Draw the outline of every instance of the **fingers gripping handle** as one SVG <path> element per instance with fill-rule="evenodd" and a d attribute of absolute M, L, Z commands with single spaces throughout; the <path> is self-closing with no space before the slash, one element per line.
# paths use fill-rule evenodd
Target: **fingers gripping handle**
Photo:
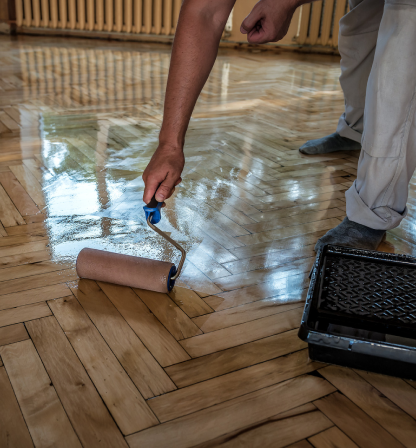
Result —
<path fill-rule="evenodd" d="M 155 195 L 154 195 L 150 202 L 145 206 L 143 207 L 145 214 L 146 218 L 146 222 L 150 216 L 150 221 L 152 224 L 156 224 L 160 222 L 161 218 L 161 210 L 163 203 L 156 200 Z"/>

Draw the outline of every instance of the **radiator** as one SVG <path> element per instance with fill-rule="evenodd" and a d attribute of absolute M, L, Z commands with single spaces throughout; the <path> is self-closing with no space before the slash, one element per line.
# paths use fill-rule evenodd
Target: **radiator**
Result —
<path fill-rule="evenodd" d="M 296 37 L 297 44 L 304 45 L 328 47 L 336 48 L 338 45 L 339 21 L 348 10 L 348 4 L 347 0 L 325 0 L 303 5 L 301 8 L 298 33 Z"/>
<path fill-rule="evenodd" d="M 76 30 L 89 31 L 164 35 L 174 35 L 182 0 L 16 0 L 16 22 L 18 27 L 45 28 L 60 30 Z"/>

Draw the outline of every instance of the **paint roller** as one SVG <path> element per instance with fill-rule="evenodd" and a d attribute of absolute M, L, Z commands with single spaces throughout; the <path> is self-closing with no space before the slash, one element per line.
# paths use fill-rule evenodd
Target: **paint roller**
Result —
<path fill-rule="evenodd" d="M 185 260 L 186 254 L 185 250 L 165 233 L 155 226 L 161 219 L 161 213 L 162 203 L 157 202 L 154 195 L 152 199 L 144 208 L 147 224 L 156 232 L 168 241 L 181 252 L 181 258 L 177 268 L 173 263 L 126 255 L 88 248 L 82 249 L 77 258 L 76 267 L 77 273 L 80 278 L 84 278 L 164 293 L 171 291 L 175 283 L 181 272 Z"/>

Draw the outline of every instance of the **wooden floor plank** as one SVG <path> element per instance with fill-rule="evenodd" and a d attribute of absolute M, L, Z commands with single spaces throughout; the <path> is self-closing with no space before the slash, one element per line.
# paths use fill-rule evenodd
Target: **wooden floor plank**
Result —
<path fill-rule="evenodd" d="M 167 367 L 165 370 L 178 387 L 184 387 L 221 375 L 278 357 L 305 348 L 306 344 L 298 338 L 296 329 L 239 346 Z"/>
<path fill-rule="evenodd" d="M 42 262 L 26 264 L 20 266 L 12 267 L 0 270 L 0 284 L 5 281 L 27 277 L 35 275 L 45 274 L 51 272 L 64 270 L 72 267 L 72 263 L 57 263 L 53 261 L 42 261 Z"/>
<path fill-rule="evenodd" d="M 340 221 L 335 218 L 331 218 L 310 223 L 297 225 L 280 229 L 273 230 L 237 237 L 236 239 L 247 246 L 260 243 L 274 240 L 278 238 L 282 239 L 316 231 L 330 229 L 338 225 Z"/>
<path fill-rule="evenodd" d="M 416 390 L 408 383 L 404 380 L 401 379 L 369 372 L 359 371 L 355 372 L 367 381 L 391 401 L 416 420 Z"/>
<path fill-rule="evenodd" d="M 21 323 L 16 324 L 0 328 L 0 346 L 6 345 L 25 340 L 29 338 L 25 326 Z"/>
<path fill-rule="evenodd" d="M 0 246 L 1 258 L 5 257 L 39 251 L 47 250 L 49 242 L 48 237 L 41 236 L 23 235 L 25 236 L 10 237 L 0 238 Z"/>
<path fill-rule="evenodd" d="M 49 305 L 89 375 L 123 434 L 130 434 L 148 427 L 158 424 L 158 421 L 135 386 L 122 367 L 80 305 L 74 297 L 70 297 L 48 301 Z"/>
<path fill-rule="evenodd" d="M 388 399 L 380 396 L 379 392 L 367 382 L 350 369 L 334 366 L 330 366 L 320 370 L 320 373 L 340 391 L 354 403 L 358 406 L 398 440 L 406 447 L 412 447 L 416 438 L 416 421 L 404 412 Z"/>
<path fill-rule="evenodd" d="M 1 398 L 0 415 L 0 446 L 14 448 L 30 448 L 34 447 L 32 440 L 18 404 L 13 390 L 4 367 L 0 367 L 0 394 Z"/>
<path fill-rule="evenodd" d="M 147 349 L 114 306 L 95 282 L 83 279 L 79 281 L 78 288 L 70 288 L 113 352 L 144 398 L 149 398 L 175 390 L 175 385 Z"/>
<path fill-rule="evenodd" d="M 8 235 L 8 234 L 5 229 L 1 222 L 0 223 L 0 237 L 7 237 Z"/>
<path fill-rule="evenodd" d="M 290 302 L 298 300 L 303 294 L 303 290 L 308 287 L 309 279 L 303 275 L 294 275 L 286 278 L 279 279 L 274 282 L 265 282 L 243 288 L 225 292 L 214 296 L 205 297 L 204 299 L 215 311 L 219 311 L 265 299 L 273 298 L 277 301 L 284 303 L 286 301 Z"/>
<path fill-rule="evenodd" d="M 287 446 L 286 448 L 311 448 L 312 446 L 307 440 L 304 440 L 297 442 L 293 444 Z M 338 447 L 334 447 L 332 448 L 336 448 Z"/>
<path fill-rule="evenodd" d="M 228 291 L 270 281 L 276 281 L 286 279 L 292 276 L 296 276 L 303 272 L 304 274 L 309 273 L 315 259 L 315 257 L 311 257 L 302 259 L 276 267 L 253 270 L 244 273 L 232 275 L 215 280 L 215 283 L 224 291 Z"/>
<path fill-rule="evenodd" d="M 284 356 L 218 377 L 180 389 L 153 399 L 148 402 L 153 411 L 162 423 L 200 410 L 207 407 L 232 399 L 236 397 L 286 380 L 312 371 L 319 367 L 319 363 L 309 362 L 307 351 L 303 350 Z"/>
<path fill-rule="evenodd" d="M 17 209 L 9 197 L 1 184 L 0 185 L 0 213 L 2 225 L 5 227 L 26 224 L 22 216 Z"/>
<path fill-rule="evenodd" d="M 288 216 L 284 218 L 274 219 L 265 221 L 265 219 L 258 223 L 245 225 L 244 227 L 252 233 L 257 233 L 282 228 L 288 227 L 305 223 L 311 223 L 315 221 L 319 221 L 331 218 L 344 217 L 345 215 L 342 211 L 336 208 L 319 211 L 303 212 L 305 213 Z"/>
<path fill-rule="evenodd" d="M 299 197 L 295 200 L 289 199 L 266 203 L 262 203 L 258 206 L 261 212 L 265 212 L 280 209 L 290 208 L 299 205 L 305 205 L 313 203 L 332 201 L 337 199 L 341 199 L 345 197 L 345 191 L 340 191 L 325 193 L 318 192 L 314 194 Z M 279 178 L 305 177 L 315 174 L 321 174 L 322 178 L 332 177 L 331 172 L 322 172 L 320 168 L 316 170 L 306 171 L 291 171 L 279 174 Z M 346 175 L 348 174 L 345 170 L 340 170 L 334 175 Z M 240 242 L 242 237 L 235 238 Z M 290 233 L 291 237 L 295 234 Z M 344 165 L 343 168 L 347 168 Z M 296 230 L 295 233 L 298 234 Z"/>
<path fill-rule="evenodd" d="M 176 286 L 169 294 L 170 298 L 174 301 L 176 305 L 180 307 L 188 316 L 192 318 L 198 316 L 207 314 L 213 312 L 213 309 L 193 291 L 190 289 Z"/>
<path fill-rule="evenodd" d="M 0 295 L 0 310 L 23 306 L 36 303 L 67 296 L 71 293 L 67 285 L 64 282 L 63 284 L 59 284 L 37 288 L 27 290 L 10 294 Z"/>
<path fill-rule="evenodd" d="M 0 348 L 0 353 L 24 417 L 27 424 L 35 446 L 56 446 L 68 448 L 81 448 L 80 442 L 71 425 L 47 373 L 31 340 L 22 341 Z"/>
<path fill-rule="evenodd" d="M 6 192 L 10 198 L 13 202 L 19 212 L 22 216 L 35 214 L 39 212 L 39 210 L 36 205 L 24 189 L 15 176 L 11 171 L 10 173 L 4 172 L 6 173 L 0 173 L 0 182 Z"/>
<path fill-rule="evenodd" d="M 9 280 L 0 282 L 0 295 L 12 294 L 13 293 L 54 285 L 77 279 L 77 275 L 75 269 L 67 269 L 65 270 L 52 272 L 44 274 L 38 274 L 27 277 L 26 278 Z"/>
<path fill-rule="evenodd" d="M 207 277 L 195 266 L 190 262 L 186 265 L 185 269 L 181 275 L 181 280 L 183 281 L 193 290 L 201 297 L 208 296 L 214 294 L 221 293 L 223 290 Z"/>
<path fill-rule="evenodd" d="M 28 215 L 24 217 L 26 224 L 43 223 L 46 219 L 47 218 L 45 214 L 41 213 L 39 213 L 35 215 Z"/>
<path fill-rule="evenodd" d="M 309 402 L 316 397 L 321 397 L 330 393 L 334 390 L 326 381 L 313 376 L 305 375 L 243 396 L 218 405 L 161 425 L 127 437 L 130 448 L 149 445 L 153 448 L 165 447 L 168 439 L 170 448 L 181 447 L 186 448 L 215 438 L 228 433 L 262 421 L 277 414 Z"/>
<path fill-rule="evenodd" d="M 0 312 L 0 327 L 3 327 L 39 318 L 48 316 L 52 314 L 49 308 L 45 302 L 40 302 L 38 303 L 32 304 L 4 310 Z"/>
<path fill-rule="evenodd" d="M 277 300 L 270 298 L 271 299 L 266 299 L 216 312 L 211 314 L 198 317 L 193 319 L 193 322 L 205 333 L 214 331 L 251 321 L 268 316 L 288 311 L 296 308 L 303 307 L 304 303 L 299 300 L 292 303 L 282 303 L 278 298 Z"/>
<path fill-rule="evenodd" d="M 6 228 L 7 234 L 8 236 L 29 235 L 47 236 L 47 231 L 46 227 L 44 223 L 44 214 L 41 222 L 27 223 L 24 225 L 15 226 Z M 37 215 L 27 215 L 32 218 Z M 24 216 L 25 222 L 27 222 L 27 216 Z M 37 214 L 40 216 L 43 214 Z"/>
<path fill-rule="evenodd" d="M 336 177 L 321 179 L 318 177 L 313 178 L 307 181 L 301 181 L 294 179 L 285 179 L 281 180 L 277 179 L 273 181 L 267 183 L 266 191 L 270 194 L 275 194 L 282 193 L 286 191 L 289 192 L 293 190 L 302 189 L 307 189 L 310 187 L 320 187 L 332 185 L 343 184 L 347 181 L 348 177 L 340 177 Z M 318 160 L 314 156 L 314 160 Z M 337 199 L 333 201 L 336 203 Z M 310 158 L 306 160 L 310 160 Z"/>
<path fill-rule="evenodd" d="M 0 258 L 0 269 L 2 269 L 29 263 L 37 263 L 37 262 L 50 260 L 51 254 L 49 250 L 38 251 L 21 254 L 5 256 Z M 0 248 L 0 254 L 2 251 Z"/>
<path fill-rule="evenodd" d="M 249 213 L 249 216 L 257 222 L 263 222 L 275 220 L 276 221 L 280 220 L 281 218 L 285 218 L 296 215 L 311 212 L 318 212 L 322 210 L 330 209 L 339 207 L 343 205 L 340 199 L 335 199 L 333 200 L 307 204 L 303 205 L 298 205 L 294 204 L 292 207 L 288 207 L 283 209 L 278 209 L 261 213 L 257 212 L 253 213 Z M 320 183 L 325 183 L 325 181 L 330 181 L 330 179 L 318 179 L 317 181 Z M 292 179 L 286 180 L 286 182 L 290 182 L 290 185 L 293 185 L 293 183 L 298 181 Z M 235 249 L 231 252 L 238 251 L 238 249 Z M 269 184 L 273 184 L 271 181 Z M 302 186 L 304 183 L 302 181 Z"/>
<path fill-rule="evenodd" d="M 309 258 L 314 256 L 314 244 L 292 249 L 275 251 L 270 253 L 247 258 L 223 264 L 224 266 L 231 274 L 235 275 L 261 269 L 278 267 L 286 265 L 294 261 L 302 259 Z"/>
<path fill-rule="evenodd" d="M 198 247 L 199 250 L 206 253 L 220 264 L 229 261 L 235 260 L 237 258 L 233 254 L 215 241 L 207 235 L 205 235 L 201 243 Z"/>
<path fill-rule="evenodd" d="M 192 337 L 203 333 L 192 321 L 172 300 L 167 294 L 133 288 L 133 290 L 138 296 L 158 319 L 177 340 Z"/>
<path fill-rule="evenodd" d="M 277 239 L 262 243 L 258 243 L 248 246 L 232 249 L 232 254 L 239 259 L 244 259 L 264 255 L 278 251 L 296 249 L 313 244 L 322 236 L 326 233 L 325 230 L 318 230 L 318 231 L 292 237 Z"/>
<path fill-rule="evenodd" d="M 45 207 L 45 200 L 44 195 L 42 190 L 42 186 L 39 182 L 25 165 L 17 165 L 10 168 L 12 172 L 34 202 L 39 208 Z"/>
<path fill-rule="evenodd" d="M 300 441 L 305 438 L 324 430 L 331 426 L 332 422 L 327 418 L 311 404 L 307 404 L 286 412 L 285 412 L 253 425 L 203 444 L 198 445 L 198 448 L 230 447 L 258 447 L 281 448 L 286 447 L 294 441 Z"/>
<path fill-rule="evenodd" d="M 19 132 L 20 130 L 20 128 L 16 121 L 14 120 L 8 115 L 3 111 L 1 111 L 0 114 L 0 120 L 10 131 L 15 132 Z"/>
<path fill-rule="evenodd" d="M 31 173 L 38 181 L 40 184 L 43 180 L 43 172 L 42 168 L 46 170 L 39 161 L 38 159 L 32 158 L 28 158 L 23 161 L 23 165 L 28 168 Z"/>
<path fill-rule="evenodd" d="M 150 311 L 137 295 L 129 288 L 102 282 L 98 282 L 100 287 L 115 306 L 120 313 L 156 359 L 163 367 L 182 362 L 191 358 L 175 339 L 157 319 Z"/>
<path fill-rule="evenodd" d="M 350 439 L 338 428 L 335 426 L 313 436 L 308 439 L 312 446 L 316 448 L 358 448 L 356 444 Z"/>
<path fill-rule="evenodd" d="M 253 321 L 237 325 L 179 341 L 182 346 L 193 358 L 202 356 L 256 340 L 287 331 L 298 327 L 303 310 L 301 307 L 296 309 L 258 319 Z"/>
<path fill-rule="evenodd" d="M 403 445 L 363 411 L 340 393 L 337 392 L 326 397 L 314 402 L 318 409 L 322 411 L 333 423 L 360 447 L 372 448 L 389 447 L 403 447 Z"/>
<path fill-rule="evenodd" d="M 26 326 L 49 376 L 56 390 L 64 408 L 83 446 L 87 446 L 92 448 L 101 447 L 112 448 L 119 447 L 128 448 L 126 443 L 91 381 L 61 328 L 54 317 L 28 322 Z"/>

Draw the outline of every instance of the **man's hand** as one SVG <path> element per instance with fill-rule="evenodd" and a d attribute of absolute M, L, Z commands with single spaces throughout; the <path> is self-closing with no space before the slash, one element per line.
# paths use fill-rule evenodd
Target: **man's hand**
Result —
<path fill-rule="evenodd" d="M 147 205 L 150 201 L 156 191 L 156 201 L 163 202 L 171 196 L 175 190 L 175 186 L 181 182 L 181 175 L 185 161 L 182 149 L 165 146 L 160 144 L 142 175 L 145 185 L 143 200 Z"/>
<path fill-rule="evenodd" d="M 295 0 L 260 0 L 254 7 L 250 13 L 242 23 L 240 30 L 242 34 L 247 34 L 247 39 L 249 43 L 254 43 L 259 44 L 271 42 L 276 42 L 283 38 L 287 33 L 292 17 L 297 7 L 305 1 L 299 3 Z"/>

